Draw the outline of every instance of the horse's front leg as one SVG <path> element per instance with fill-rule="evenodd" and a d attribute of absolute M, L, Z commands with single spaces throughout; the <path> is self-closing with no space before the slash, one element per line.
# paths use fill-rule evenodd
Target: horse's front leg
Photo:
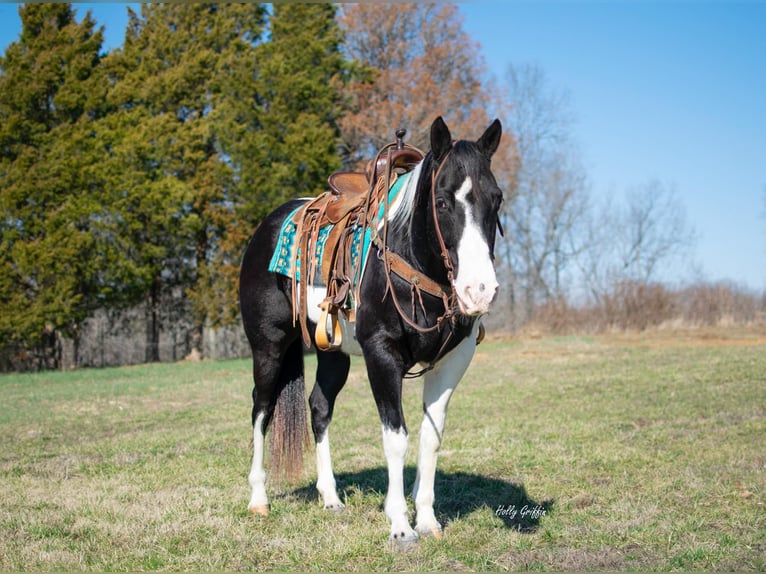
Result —
<path fill-rule="evenodd" d="M 402 391 L 402 378 L 406 369 L 394 343 L 380 342 L 365 348 L 365 359 L 369 379 L 382 424 L 383 447 L 388 469 L 388 488 L 384 508 L 391 525 L 390 541 L 400 544 L 406 544 L 417 541 L 418 535 L 410 525 L 407 504 L 404 493 L 404 467 L 408 444 L 408 434 L 404 418 L 401 401 Z"/>
<path fill-rule="evenodd" d="M 434 496 L 434 482 L 438 452 L 442 443 L 448 404 L 453 392 L 471 361 L 475 350 L 479 324 L 478 320 L 473 332 L 437 364 L 435 368 L 425 375 L 423 398 L 424 416 L 420 432 L 416 482 L 413 491 L 416 510 L 416 530 L 420 535 L 440 538 L 442 534 L 441 524 L 436 520 L 433 508 Z"/>

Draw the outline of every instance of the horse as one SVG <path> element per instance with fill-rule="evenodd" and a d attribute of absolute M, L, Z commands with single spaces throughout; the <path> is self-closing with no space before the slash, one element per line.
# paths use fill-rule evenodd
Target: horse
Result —
<path fill-rule="evenodd" d="M 332 468 L 329 433 L 336 398 L 347 380 L 351 354 L 362 354 L 381 423 L 383 448 L 388 470 L 388 486 L 383 509 L 390 523 L 390 541 L 405 546 L 423 536 L 442 537 L 442 528 L 433 511 L 437 455 L 442 443 L 449 400 L 473 357 L 480 333 L 482 317 L 487 313 L 498 288 L 494 262 L 495 234 L 501 231 L 498 215 L 503 196 L 491 169 L 491 159 L 499 144 L 503 127 L 496 118 L 476 141 L 454 140 L 445 121 L 439 116 L 430 126 L 430 149 L 413 169 L 407 183 L 380 223 L 385 241 L 373 244 L 359 283 L 354 324 L 341 319 L 344 336 L 340 350 L 317 351 L 316 380 L 308 400 L 317 462 L 317 490 L 327 510 L 343 510 Z M 277 208 L 261 222 L 246 247 L 240 270 L 240 303 L 243 326 L 253 354 L 252 465 L 248 479 L 252 489 L 248 509 L 254 514 L 269 515 L 264 464 L 264 437 L 273 418 L 272 438 L 295 447 L 307 436 L 303 354 L 306 347 L 291 304 L 295 283 L 283 275 L 266 270 L 283 222 L 305 199 L 294 199 Z M 420 430 L 416 477 L 413 494 L 416 516 L 414 529 L 410 524 L 404 489 L 404 467 L 409 439 L 402 407 L 403 379 L 412 374 L 423 376 L 423 418 Z M 323 288 L 309 285 L 305 291 L 307 320 L 313 327 L 317 324 Z M 391 271 L 392 257 L 407 264 L 415 276 L 409 279 Z M 442 298 L 417 288 L 420 279 L 443 286 Z M 301 449 L 290 448 L 288 465 L 301 465 Z M 283 416 L 287 423 L 276 423 Z"/>

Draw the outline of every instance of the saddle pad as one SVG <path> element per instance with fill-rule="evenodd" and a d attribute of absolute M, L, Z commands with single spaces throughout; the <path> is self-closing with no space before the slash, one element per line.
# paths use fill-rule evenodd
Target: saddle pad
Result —
<path fill-rule="evenodd" d="M 293 220 L 295 213 L 304 206 L 299 206 L 286 217 L 282 224 L 276 246 L 269 265 L 268 270 L 292 278 L 295 274 L 295 279 L 300 281 L 300 249 L 295 244 L 297 240 L 296 233 L 296 225 Z M 351 255 L 354 267 L 363 269 L 366 262 L 371 240 L 371 231 L 368 227 L 362 238 L 362 225 L 356 225 L 353 229 L 354 235 L 351 250 Z M 328 224 L 320 229 L 318 236 L 314 254 L 314 261 L 317 272 L 313 282 L 314 285 L 324 285 L 320 273 L 325 244 L 328 236 L 334 225 Z M 411 172 L 399 176 L 389 191 L 389 206 L 393 203 L 399 192 L 403 189 L 410 177 Z M 384 211 L 384 205 L 380 204 L 377 221 L 382 219 Z"/>

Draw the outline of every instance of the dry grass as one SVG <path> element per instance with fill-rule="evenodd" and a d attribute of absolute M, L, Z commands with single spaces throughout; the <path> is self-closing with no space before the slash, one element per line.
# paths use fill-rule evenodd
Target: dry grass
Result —
<path fill-rule="evenodd" d="M 331 432 L 339 484 L 347 509 L 341 516 L 324 512 L 312 488 L 313 472 L 291 486 L 272 485 L 273 514 L 265 520 L 248 515 L 249 419 L 249 361 L 209 362 L 0 377 L 0 439 L 5 447 L 0 455 L 0 569 L 5 570 L 571 570 L 763 570 L 766 551 L 764 492 L 766 470 L 764 392 L 766 381 L 766 341 L 761 331 L 691 331 L 648 334 L 485 341 L 453 400 L 436 483 L 436 512 L 445 526 L 444 540 L 423 540 L 412 553 L 395 552 L 386 545 L 387 525 L 382 510 L 386 481 L 377 416 L 361 363 L 355 361 L 349 383 L 339 399 Z M 420 386 L 417 381 L 406 384 L 405 406 L 414 446 L 419 425 Z M 415 452 L 410 448 L 405 483 L 413 485 Z"/>

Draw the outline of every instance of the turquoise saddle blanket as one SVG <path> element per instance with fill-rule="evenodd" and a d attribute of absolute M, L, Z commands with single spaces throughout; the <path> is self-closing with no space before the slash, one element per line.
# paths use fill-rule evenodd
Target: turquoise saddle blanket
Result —
<path fill-rule="evenodd" d="M 294 214 L 303 206 L 299 206 L 288 215 L 282 224 L 277 243 L 268 268 L 269 272 L 274 272 L 290 277 L 294 275 L 296 280 L 300 281 L 300 251 L 298 247 L 293 255 L 294 242 L 297 241 L 296 234 L 296 225 L 293 221 Z M 369 227 L 362 233 L 364 227 L 358 223 L 354 228 L 351 255 L 354 269 L 363 269 L 370 249 L 372 231 Z M 320 229 L 315 247 L 314 260 L 317 273 L 313 283 L 317 285 L 324 285 L 319 272 L 321 268 L 325 243 L 334 225 L 330 224 Z M 404 187 L 412 172 L 399 176 L 389 190 L 388 201 L 390 206 L 398 194 Z M 384 205 L 380 204 L 377 221 L 381 221 L 383 217 Z M 360 272 L 357 276 L 362 277 Z"/>

